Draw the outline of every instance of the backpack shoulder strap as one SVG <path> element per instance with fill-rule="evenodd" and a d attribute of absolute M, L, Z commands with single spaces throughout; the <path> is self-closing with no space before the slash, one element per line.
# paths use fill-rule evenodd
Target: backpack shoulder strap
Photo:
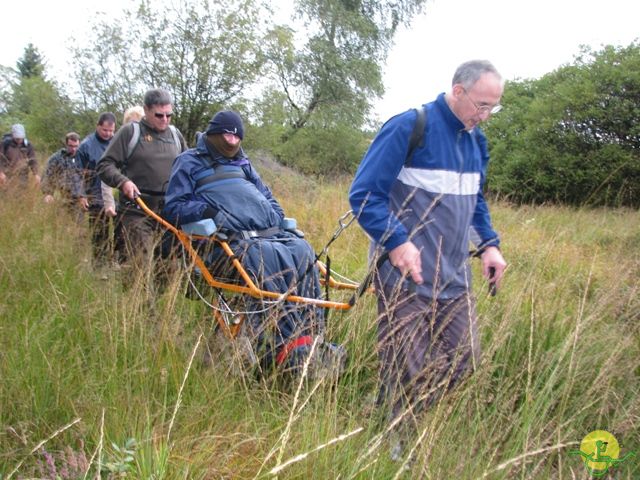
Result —
<path fill-rule="evenodd" d="M 12 140 L 12 137 L 9 135 L 11 134 L 5 134 L 2 139 L 2 154 L 6 156 L 6 154 L 8 147 L 10 144 Z"/>
<path fill-rule="evenodd" d="M 169 127 L 173 136 L 178 152 L 181 152 L 182 147 L 178 134 L 177 128 L 173 125 L 169 125 Z"/>
<path fill-rule="evenodd" d="M 133 153 L 138 144 L 140 137 L 140 124 L 137 122 L 132 122 L 133 132 L 132 136 L 127 146 L 127 152 L 125 162 L 126 163 Z"/>
<path fill-rule="evenodd" d="M 126 160 L 130 158 L 138 145 L 140 139 L 141 133 L 140 124 L 137 122 L 131 122 L 133 129 L 133 133 L 127 147 L 127 151 Z M 171 124 L 169 127 L 171 132 L 173 136 L 174 141 L 179 151 L 181 151 L 182 146 L 178 135 L 177 128 Z"/>
<path fill-rule="evenodd" d="M 424 133 L 427 117 L 426 110 L 423 106 L 415 109 L 416 113 L 416 120 L 409 141 L 409 146 L 404 166 L 406 167 L 410 167 L 414 150 L 418 147 L 424 147 Z"/>

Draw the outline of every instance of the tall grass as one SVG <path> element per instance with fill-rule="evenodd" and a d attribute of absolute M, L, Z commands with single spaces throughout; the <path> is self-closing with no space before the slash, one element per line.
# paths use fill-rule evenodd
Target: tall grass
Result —
<path fill-rule="evenodd" d="M 508 479 L 589 478 L 579 457 L 568 454 L 590 430 L 605 429 L 616 436 L 624 452 L 640 451 L 640 299 L 640 213 L 628 210 L 574 210 L 557 207 L 511 207 L 505 204 L 492 205 L 494 223 L 503 236 L 503 251 L 510 264 L 503 286 L 497 297 L 490 297 L 474 264 L 483 353 L 477 372 L 418 419 L 419 436 L 412 445 L 416 457 L 409 473 L 390 460 L 381 415 L 374 407 L 377 379 L 376 316 L 373 298 L 366 297 L 347 313 L 331 313 L 328 336 L 348 347 L 347 370 L 339 380 L 324 379 L 320 384 L 289 385 L 230 372 L 231 355 L 218 355 L 212 368 L 201 359 L 213 323 L 206 305 L 184 298 L 184 279 L 171 285 L 150 309 L 144 289 L 123 272 L 93 272 L 87 235 L 62 212 L 42 203 L 38 192 L 28 191 L 16 196 L 0 192 L 0 472 L 1 478 L 95 478 L 100 469 L 104 478 L 210 479 L 215 478 L 351 478 Z M 347 210 L 347 181 L 332 183 L 300 178 L 286 171 L 262 174 L 318 251 L 333 234 L 337 218 Z M 366 271 L 367 240 L 355 224 L 329 248 L 333 267 L 359 279 Z M 638 456 L 615 468 L 615 478 L 640 478 Z"/>

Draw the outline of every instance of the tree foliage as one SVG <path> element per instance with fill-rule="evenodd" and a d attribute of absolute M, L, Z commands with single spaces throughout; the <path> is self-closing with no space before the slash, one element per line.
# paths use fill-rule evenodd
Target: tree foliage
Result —
<path fill-rule="evenodd" d="M 39 153 L 51 152 L 61 147 L 66 133 L 73 130 L 80 132 L 86 131 L 87 125 L 82 123 L 81 118 L 77 115 L 74 104 L 70 99 L 63 95 L 55 83 L 39 77 L 25 78 L 14 87 L 13 94 L 11 112 L 16 120 L 24 124 L 27 131 L 27 135 L 32 141 Z"/>
<path fill-rule="evenodd" d="M 319 119 L 318 123 L 349 123 L 357 128 L 361 127 L 371 108 L 372 100 L 383 93 L 382 68 L 394 34 L 399 24 L 407 24 L 413 16 L 421 10 L 425 0 L 377 1 L 369 0 L 297 0 L 296 5 L 297 16 L 303 21 L 308 37 L 301 49 L 295 46 L 295 31 L 289 27 L 279 26 L 273 29 L 269 37 L 267 55 L 274 74 L 282 90 L 285 94 L 289 109 L 288 124 L 294 131 L 303 127 L 317 114 Z"/>
<path fill-rule="evenodd" d="M 234 108 L 240 111 L 255 138 L 247 141 L 257 147 L 268 148 L 287 164 L 315 173 L 353 170 L 366 147 L 366 135 L 361 130 L 373 103 L 383 92 L 381 69 L 397 26 L 405 24 L 422 9 L 427 0 L 297 0 L 293 0 L 298 18 L 304 26 L 298 34 L 290 27 L 274 26 L 270 9 L 260 0 L 237 0 L 224 4 L 210 0 L 179 0 L 153 5 L 150 0 L 132 0 L 133 8 L 124 10 L 116 20 L 98 16 L 91 22 L 91 43 L 71 38 L 78 108 L 61 93 L 58 99 L 67 119 L 72 111 L 79 112 L 66 125 L 89 125 L 80 132 L 92 128 L 99 111 L 122 112 L 131 105 L 142 103 L 144 92 L 150 88 L 164 87 L 174 94 L 175 123 L 189 141 L 193 141 L 196 131 L 203 129 L 215 111 L 221 108 Z M 18 95 L 3 95 L 4 107 L 28 115 L 33 92 L 46 86 L 33 84 Z M 44 63 L 36 48 L 30 45 L 20 63 L 22 78 L 44 71 Z M 52 92 L 42 91 L 42 97 L 53 103 L 60 88 L 51 83 Z M 41 108 L 38 113 L 45 116 L 56 108 Z"/>
<path fill-rule="evenodd" d="M 125 12 L 121 22 L 98 20 L 93 29 L 103 48 L 88 45 L 76 51 L 75 56 L 79 61 L 78 78 L 86 109 L 121 111 L 140 100 L 146 88 L 160 86 L 169 89 L 175 96 L 176 124 L 189 139 L 204 126 L 217 108 L 243 105 L 249 97 L 255 99 L 259 86 L 268 86 L 263 97 L 253 103 L 270 109 L 243 112 L 248 123 L 255 122 L 277 136 L 275 141 L 265 135 L 260 136 L 280 158 L 291 165 L 301 166 L 300 155 L 294 153 L 299 147 L 315 156 L 314 162 L 302 162 L 315 172 L 340 150 L 343 156 L 331 165 L 347 167 L 357 163 L 364 150 L 361 146 L 363 137 L 358 131 L 366 119 L 372 103 L 383 91 L 381 69 L 395 31 L 421 9 L 426 0 L 388 0 L 384 2 L 351 0 L 301 0 L 296 3 L 298 15 L 305 27 L 301 41 L 291 27 L 274 26 L 264 7 L 253 0 L 238 0 L 229 5 L 206 0 L 184 0 L 159 9 L 146 0 L 141 0 L 136 12 Z M 327 139 L 326 131 L 350 132 L 326 143 L 317 138 Z M 304 127 L 313 132 L 294 140 L 293 136 Z M 274 101 L 282 105 L 275 109 Z M 269 115 L 277 110 L 277 117 Z"/>
<path fill-rule="evenodd" d="M 564 66 L 535 81 L 508 82 L 503 100 L 506 109 L 494 118 L 486 130 L 492 145 L 492 162 L 489 180 L 491 189 L 518 202 L 558 202 L 576 205 L 640 205 L 640 44 L 634 43 L 627 47 L 608 46 L 596 52 L 584 47 L 573 64 Z"/>
<path fill-rule="evenodd" d="M 364 138 L 361 133 L 354 138 L 353 133 L 360 130 L 366 121 L 374 100 L 384 93 L 382 81 L 382 68 L 397 27 L 402 24 L 408 24 L 411 18 L 422 9 L 426 0 L 400 0 L 384 1 L 362 0 L 299 0 L 295 3 L 297 16 L 303 23 L 307 36 L 304 42 L 296 38 L 296 32 L 289 26 L 276 26 L 267 37 L 267 56 L 272 75 L 283 95 L 279 97 L 283 103 L 281 109 L 283 126 L 279 153 L 282 160 L 290 164 L 299 163 L 299 147 L 304 146 L 306 151 L 315 152 L 314 165 L 304 162 L 313 172 L 328 165 L 327 157 L 341 156 L 340 161 L 331 165 L 351 166 L 358 161 L 364 151 L 361 147 Z M 326 132 L 338 133 L 332 138 L 327 137 Z M 298 132 L 303 128 L 308 131 L 303 135 Z M 357 149 L 352 148 L 354 139 Z"/>
<path fill-rule="evenodd" d="M 205 126 L 215 109 L 232 101 L 245 92 L 259 78 L 263 59 L 261 52 L 260 10 L 252 0 L 236 1 L 233 7 L 211 0 L 183 0 L 177 3 L 165 4 L 161 8 L 147 0 L 142 0 L 135 12 L 124 11 L 122 22 L 108 22 L 102 19 L 97 21 L 94 27 L 103 48 L 90 45 L 78 49 L 75 54 L 79 60 L 78 79 L 85 102 L 88 108 L 121 111 L 132 105 L 141 103 L 145 91 L 150 88 L 159 87 L 167 88 L 175 97 L 175 123 L 188 138 Z"/>
<path fill-rule="evenodd" d="M 23 55 L 18 61 L 15 70 L 5 67 L 0 73 L 0 102 L 2 109 L 0 116 L 0 122 L 3 132 L 7 131 L 13 123 L 23 123 L 26 129 L 27 136 L 34 144 L 38 152 L 46 154 L 60 147 L 63 143 L 64 135 L 71 130 L 82 131 L 83 124 L 77 113 L 75 103 L 67 96 L 63 92 L 60 86 L 54 81 L 46 79 L 46 64 L 44 59 L 33 44 L 28 44 Z"/>
<path fill-rule="evenodd" d="M 44 59 L 36 47 L 30 42 L 25 49 L 22 57 L 17 62 L 17 68 L 21 78 L 44 77 L 45 67 L 45 63 Z"/>

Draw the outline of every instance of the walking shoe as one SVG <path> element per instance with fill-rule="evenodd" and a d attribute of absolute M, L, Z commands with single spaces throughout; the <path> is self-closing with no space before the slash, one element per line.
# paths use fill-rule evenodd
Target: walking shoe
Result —
<path fill-rule="evenodd" d="M 339 376 L 344 371 L 345 367 L 347 354 L 346 349 L 342 346 L 337 344 L 326 342 L 320 337 L 302 336 L 287 344 L 279 353 L 276 360 L 278 365 L 283 365 L 286 371 L 295 375 L 301 375 L 305 365 L 308 361 L 307 376 L 312 379 L 319 379 L 329 375 Z M 313 354 L 310 359 L 309 357 L 313 349 Z M 312 347 L 314 342 L 316 343 L 315 348 Z"/>
<path fill-rule="evenodd" d="M 400 462 L 404 461 L 404 442 L 398 440 L 393 443 L 391 447 L 389 455 L 390 455 L 390 459 L 394 462 Z"/>
<path fill-rule="evenodd" d="M 285 372 L 297 377 L 301 375 L 304 369 L 305 364 L 310 355 L 311 347 L 306 345 L 302 345 L 296 347 L 290 351 L 284 364 L 285 368 Z"/>
<path fill-rule="evenodd" d="M 402 471 L 409 471 L 412 469 L 416 459 L 414 455 L 409 456 L 409 449 L 407 449 L 407 437 L 399 432 L 391 433 L 389 441 L 390 444 L 389 457 L 392 462 L 402 465 Z"/>
<path fill-rule="evenodd" d="M 339 376 L 344 372 L 347 358 L 347 352 L 344 346 L 334 343 L 321 341 L 317 348 L 316 362 L 314 362 L 314 373 L 317 378 L 320 378 L 327 375 L 332 375 Z"/>

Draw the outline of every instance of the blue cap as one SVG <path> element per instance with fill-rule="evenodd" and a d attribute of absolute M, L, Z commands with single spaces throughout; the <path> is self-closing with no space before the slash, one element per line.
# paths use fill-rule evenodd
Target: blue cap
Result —
<path fill-rule="evenodd" d="M 244 134 L 244 128 L 242 120 L 239 114 L 233 111 L 222 111 L 215 114 L 215 115 L 210 122 L 206 131 L 206 134 L 217 134 L 228 133 L 237 135 L 242 141 Z"/>

